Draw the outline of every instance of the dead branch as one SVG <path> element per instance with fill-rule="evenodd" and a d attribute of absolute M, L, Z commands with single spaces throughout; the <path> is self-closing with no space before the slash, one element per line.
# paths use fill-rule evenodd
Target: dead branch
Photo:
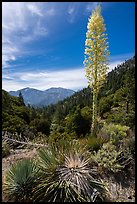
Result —
<path fill-rule="evenodd" d="M 15 139 L 13 139 L 6 137 L 2 136 L 2 139 L 8 140 L 14 142 L 27 145 L 35 146 L 39 146 L 44 147 L 42 146 L 47 147 L 47 145 L 35 143 L 29 142 L 20 141 Z"/>

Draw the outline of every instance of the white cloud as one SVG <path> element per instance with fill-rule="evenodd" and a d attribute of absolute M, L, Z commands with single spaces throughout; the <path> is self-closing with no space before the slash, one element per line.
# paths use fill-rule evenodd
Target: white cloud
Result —
<path fill-rule="evenodd" d="M 2 85 L 3 89 L 8 90 L 6 91 L 16 90 L 27 87 L 35 88 L 37 89 L 44 90 L 53 87 L 60 87 L 67 88 L 75 90 L 78 90 L 88 86 L 88 81 L 86 77 L 85 76 L 85 72 L 84 68 L 71 68 L 71 69 L 55 71 L 43 71 L 43 70 L 35 72 L 21 72 L 8 74 L 4 74 L 3 76 Z M 110 63 L 108 72 L 115 68 L 116 66 L 122 62 L 123 61 L 114 61 Z"/>
<path fill-rule="evenodd" d="M 25 50 L 29 45 L 28 43 L 35 40 L 39 39 L 41 37 L 46 37 L 49 33 L 48 27 L 47 26 L 48 24 L 45 27 L 45 20 L 47 23 L 50 17 L 55 15 L 55 11 L 52 7 L 52 6 L 42 2 L 2 2 L 2 62 L 3 68 L 10 67 L 10 62 L 14 60 L 18 59 L 19 56 L 23 56 L 23 54 Z"/>
<path fill-rule="evenodd" d="M 68 16 L 68 22 L 70 23 L 74 23 L 76 14 L 76 6 L 74 5 L 70 5 L 67 10 Z"/>
<path fill-rule="evenodd" d="M 7 82 L 7 80 L 2 80 L 2 89 L 3 89 L 7 91 L 11 91 L 11 90 L 15 91 L 23 88 L 24 87 L 21 83 L 16 81 L 10 80 Z"/>
<path fill-rule="evenodd" d="M 69 23 L 74 23 L 79 19 L 79 15 L 81 15 L 81 12 L 83 8 L 83 3 L 73 2 L 72 4 L 72 2 L 68 4 L 67 12 L 68 16 L 67 20 L 68 20 Z"/>
<path fill-rule="evenodd" d="M 23 57 L 25 53 L 29 50 L 29 43 L 37 40 L 43 37 L 54 35 L 56 29 L 60 30 L 60 21 L 62 21 L 62 16 L 63 14 L 68 22 L 73 23 L 78 13 L 79 7 L 81 6 L 78 2 L 69 3 L 63 2 L 65 3 L 47 2 L 3 2 L 2 5 L 2 62 L 3 68 L 10 67 L 11 62 L 19 59 L 19 57 Z M 52 18 L 52 23 L 50 22 Z"/>
<path fill-rule="evenodd" d="M 35 36 L 36 39 L 36 37 L 41 36 L 47 36 L 49 32 L 48 33 L 48 29 L 42 26 L 40 21 L 38 21 L 36 25 L 36 27 L 33 33 L 33 40 Z"/>
<path fill-rule="evenodd" d="M 73 14 L 75 9 L 73 8 L 75 7 L 69 7 L 68 10 L 68 14 L 72 15 Z"/>
<path fill-rule="evenodd" d="M 86 9 L 89 13 L 90 11 L 91 13 L 92 9 L 96 8 L 96 7 L 98 3 L 99 2 L 91 2 L 87 4 Z"/>
<path fill-rule="evenodd" d="M 31 4 L 29 3 L 27 7 L 31 13 L 35 15 L 35 14 L 39 16 L 43 16 L 42 12 L 40 10 L 36 5 L 37 4 Z"/>
<path fill-rule="evenodd" d="M 30 87 L 36 88 L 42 90 L 44 90 L 53 87 L 61 87 L 73 89 L 79 89 L 84 86 L 86 87 L 87 85 L 87 80 L 85 77 L 84 69 L 80 68 L 81 69 L 76 68 L 78 69 L 74 68 L 76 69 L 58 71 L 48 72 L 43 71 L 37 72 L 26 72 L 10 74 L 10 76 L 8 79 L 8 74 L 6 74 L 3 76 L 2 85 L 3 89 L 7 90 L 8 91 L 12 89 L 13 90 L 15 90 L 29 86 Z"/>
<path fill-rule="evenodd" d="M 60 32 L 62 32 L 63 26 L 60 29 L 60 22 L 62 22 L 62 14 L 69 23 L 73 23 L 79 19 L 79 14 L 84 10 L 83 3 L 73 2 L 44 2 L 2 2 L 2 62 L 3 68 L 10 67 L 10 62 L 17 60 L 19 57 L 23 57 L 25 53 L 29 50 L 29 42 L 36 41 L 42 37 L 46 37 L 54 35 L 56 28 Z M 90 3 L 87 7 L 88 10 Z M 93 6 L 95 2 L 91 5 Z M 52 23 L 50 22 L 52 18 Z"/>
<path fill-rule="evenodd" d="M 118 61 L 114 61 L 109 64 L 109 67 L 108 72 L 112 71 L 112 69 L 114 69 L 117 65 L 122 63 L 124 61 L 120 60 Z"/>
<path fill-rule="evenodd" d="M 110 63 L 108 72 L 109 72 L 113 69 L 118 65 L 124 62 L 124 61 L 129 59 L 133 57 L 134 55 L 134 53 L 125 53 L 127 54 L 123 53 L 125 54 L 114 55 L 110 56 Z"/>
<path fill-rule="evenodd" d="M 102 10 L 108 10 L 106 9 L 110 8 L 110 6 L 114 5 L 110 2 L 91 2 L 87 4 L 85 8 L 85 12 L 87 15 L 91 14 L 92 10 L 96 8 L 98 4 L 99 3 L 100 3 Z"/>
<path fill-rule="evenodd" d="M 52 31 L 55 35 L 54 29 L 60 29 L 59 25 L 60 21 L 56 23 L 56 19 L 62 20 L 62 14 L 66 13 L 65 18 L 71 23 L 75 22 L 75 21 L 79 15 L 78 14 L 84 10 L 88 12 L 92 10 L 98 4 L 95 2 L 88 3 L 86 7 L 83 7 L 83 2 L 79 4 L 75 2 L 66 4 L 66 2 L 62 3 L 49 2 L 45 3 L 41 2 L 3 2 L 2 5 L 3 10 L 2 11 L 2 60 L 3 68 L 9 67 L 13 66 L 9 63 L 16 60 L 25 53 L 29 53 L 28 50 L 25 50 L 30 41 L 35 40 L 41 37 L 50 35 L 50 30 L 52 27 Z M 3 76 L 2 85 L 5 90 L 15 90 L 26 87 L 31 87 L 39 89 L 46 89 L 52 87 L 61 87 L 75 89 L 79 89 L 87 86 L 87 80 L 85 76 L 84 68 L 74 68 L 74 69 L 58 71 L 46 72 L 42 71 L 30 72 L 31 71 L 22 72 L 16 71 L 5 74 L 4 72 Z M 112 56 L 109 71 L 110 71 L 118 64 L 119 64 L 125 60 L 125 56 L 128 60 L 129 54 L 125 55 Z M 54 17 L 55 20 L 51 23 L 50 19 Z M 35 50 L 31 50 L 32 53 Z"/>

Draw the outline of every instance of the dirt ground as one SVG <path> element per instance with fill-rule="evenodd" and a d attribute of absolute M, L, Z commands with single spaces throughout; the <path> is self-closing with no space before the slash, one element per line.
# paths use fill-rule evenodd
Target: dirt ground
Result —
<path fill-rule="evenodd" d="M 113 176 L 111 177 L 105 179 L 105 180 L 107 184 L 108 189 L 110 193 L 110 197 L 112 202 L 135 202 L 135 178 L 131 178 L 130 176 L 130 179 L 126 178 L 126 176 L 124 176 L 118 179 L 120 180 L 119 181 L 115 178 Z M 124 180 L 120 181 L 122 179 Z"/>
<path fill-rule="evenodd" d="M 113 176 L 106 177 L 103 179 L 105 182 L 110 193 L 110 197 L 113 203 L 114 202 L 135 202 L 135 164 L 133 164 L 131 170 L 125 171 L 125 173 L 121 175 L 117 175 L 117 178 Z M 6 170 L 8 170 L 11 165 L 17 161 L 22 159 L 25 158 L 34 158 L 36 155 L 36 148 L 32 149 L 25 149 L 15 150 L 7 157 L 2 159 L 2 176 L 4 175 Z M 5 198 L 4 193 L 2 196 L 2 200 L 3 202 L 7 202 Z"/>
<path fill-rule="evenodd" d="M 31 150 L 27 149 L 22 149 L 14 150 L 14 152 L 12 152 L 9 156 L 2 159 L 2 175 L 4 175 L 4 174 L 7 169 L 9 169 L 10 166 L 17 161 L 22 159 L 25 158 L 34 158 L 32 157 L 36 156 L 36 150 L 35 148 Z"/>

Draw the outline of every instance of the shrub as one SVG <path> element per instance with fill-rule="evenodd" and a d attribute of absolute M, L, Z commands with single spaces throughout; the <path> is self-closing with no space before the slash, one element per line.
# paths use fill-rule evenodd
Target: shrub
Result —
<path fill-rule="evenodd" d="M 49 135 L 50 133 L 50 125 L 49 121 L 45 119 L 40 119 L 36 118 L 30 122 L 30 123 L 31 128 L 35 134 L 38 132 L 40 132 L 46 135 Z"/>
<path fill-rule="evenodd" d="M 2 157 L 5 157 L 9 155 L 10 153 L 10 147 L 6 142 L 2 142 Z"/>
<path fill-rule="evenodd" d="M 27 136 L 28 139 L 33 139 L 34 138 L 34 134 L 31 128 L 27 125 L 23 125 L 20 130 L 20 132 L 23 140 L 24 137 L 24 140 Z"/>
<path fill-rule="evenodd" d="M 81 137 L 82 135 L 86 136 L 85 135 L 90 132 L 91 122 L 90 116 L 87 117 L 88 113 L 90 114 L 88 109 L 88 111 L 87 112 L 86 108 L 81 110 L 78 108 L 72 115 L 72 113 L 68 115 L 65 119 L 66 125 L 66 129 L 68 133 L 75 133 L 77 136 L 77 138 Z"/>
<path fill-rule="evenodd" d="M 126 151 L 128 150 L 132 155 L 133 156 L 135 156 L 135 132 L 131 130 L 129 130 L 128 133 L 127 137 L 122 139 L 120 142 L 119 147 L 120 148 Z"/>
<path fill-rule="evenodd" d="M 129 138 L 128 143 L 129 150 L 130 150 L 133 156 L 135 156 L 135 137 L 131 137 L 133 138 Z"/>
<path fill-rule="evenodd" d="M 61 144 L 61 142 L 58 147 L 53 146 L 47 149 L 42 148 L 38 150 L 39 157 L 38 164 L 40 165 L 41 177 L 41 183 L 37 187 L 35 193 L 35 197 L 34 201 L 55 202 L 75 202 L 79 201 L 80 202 L 85 201 L 92 202 L 96 200 L 103 199 L 102 192 L 104 191 L 104 187 L 97 176 L 96 170 L 90 166 L 89 158 L 79 147 L 78 143 L 76 142 L 65 143 Z"/>
<path fill-rule="evenodd" d="M 48 141 L 51 145 L 52 143 L 56 144 L 58 141 L 63 140 L 70 141 L 76 138 L 77 137 L 75 133 L 66 133 L 68 132 L 59 133 L 57 130 L 56 132 L 52 132 L 49 137 L 48 140 Z"/>
<path fill-rule="evenodd" d="M 13 164 L 11 168 L 7 171 L 4 177 L 3 186 L 3 190 L 4 192 L 7 196 L 9 200 L 20 202 L 28 202 L 32 201 L 33 194 L 33 190 L 34 188 L 38 183 L 37 174 L 38 176 L 38 170 L 33 161 L 29 159 L 26 159 L 19 161 L 15 164 Z"/>
<path fill-rule="evenodd" d="M 48 139 L 46 135 L 40 132 L 38 132 L 36 137 L 33 138 L 32 142 L 35 143 L 47 144 Z"/>
<path fill-rule="evenodd" d="M 124 120 L 124 122 L 126 125 L 127 123 L 130 128 L 133 128 L 135 124 L 135 111 L 130 110 L 130 112 L 129 113 L 125 115 Z"/>
<path fill-rule="evenodd" d="M 98 151 L 102 146 L 105 141 L 106 140 L 102 137 L 95 137 L 91 136 L 93 137 L 89 136 L 88 137 L 86 141 L 86 146 L 89 151 Z"/>
<path fill-rule="evenodd" d="M 111 107 L 113 103 L 113 95 L 113 94 L 106 97 L 102 97 L 99 102 L 99 108 L 100 114 L 103 118 L 103 114 L 110 111 L 111 109 Z"/>
<path fill-rule="evenodd" d="M 113 112 L 109 113 L 110 112 L 104 113 L 104 115 L 103 116 L 107 123 L 115 123 L 123 125 L 127 125 L 131 128 L 133 128 L 135 124 L 135 111 L 130 110 L 130 111 L 131 112 L 127 113 L 124 111 L 119 107 L 117 108 L 113 108 Z M 124 118 L 123 116 L 124 114 Z"/>
<path fill-rule="evenodd" d="M 131 158 L 131 156 L 128 151 L 117 150 L 116 146 L 114 145 L 110 142 L 103 144 L 102 148 L 96 153 L 95 151 L 94 156 L 95 161 L 98 163 L 98 166 L 102 167 L 107 170 L 115 173 L 121 171 L 126 165 L 130 160 Z"/>
<path fill-rule="evenodd" d="M 125 136 L 126 138 L 127 132 L 129 129 L 129 127 L 127 126 L 123 126 L 119 124 L 114 124 L 112 123 L 108 124 L 106 122 L 100 131 L 98 135 L 98 136 L 103 138 L 107 140 L 111 140 L 113 144 L 117 144 L 119 141 L 120 140 L 124 138 Z"/>

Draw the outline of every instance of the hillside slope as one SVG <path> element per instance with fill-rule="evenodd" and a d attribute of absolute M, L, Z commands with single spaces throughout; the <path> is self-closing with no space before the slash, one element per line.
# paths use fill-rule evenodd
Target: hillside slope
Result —
<path fill-rule="evenodd" d="M 107 120 L 108 122 L 112 122 L 124 124 L 129 126 L 132 127 L 134 126 L 135 116 L 135 57 L 132 58 L 117 66 L 115 69 L 108 73 L 108 74 L 106 82 L 100 91 L 98 99 L 99 99 L 98 106 L 98 108 L 99 116 L 103 119 Z M 89 87 L 77 92 L 70 97 L 58 103 L 59 104 L 49 106 L 42 111 L 45 111 L 50 118 L 52 114 L 53 115 L 57 118 L 58 122 L 59 124 L 61 120 L 64 121 L 64 118 L 69 114 L 74 113 L 78 106 L 81 109 L 87 106 L 91 109 L 92 109 L 92 92 L 90 88 Z"/>
<path fill-rule="evenodd" d="M 10 96 L 6 91 L 2 90 L 2 114 L 3 130 L 6 130 L 10 132 L 16 132 L 24 134 L 28 137 L 33 134 L 37 135 L 39 131 L 40 132 L 49 135 L 53 124 L 57 124 L 58 128 L 62 127 L 64 132 L 67 127 L 71 131 L 71 127 L 73 127 L 72 129 L 77 129 L 76 133 L 80 134 L 84 129 L 83 135 L 90 131 L 89 125 L 92 121 L 92 92 L 89 87 L 84 89 L 63 100 L 54 105 L 53 104 L 46 107 L 40 108 L 35 108 L 30 106 L 26 107 L 17 97 Z M 135 58 L 132 58 L 118 66 L 108 74 L 106 82 L 99 93 L 98 108 L 99 117 L 107 122 L 112 122 L 128 126 L 133 129 L 135 125 Z M 58 91 L 54 89 L 51 89 L 46 92 L 50 92 L 51 95 Z"/>

